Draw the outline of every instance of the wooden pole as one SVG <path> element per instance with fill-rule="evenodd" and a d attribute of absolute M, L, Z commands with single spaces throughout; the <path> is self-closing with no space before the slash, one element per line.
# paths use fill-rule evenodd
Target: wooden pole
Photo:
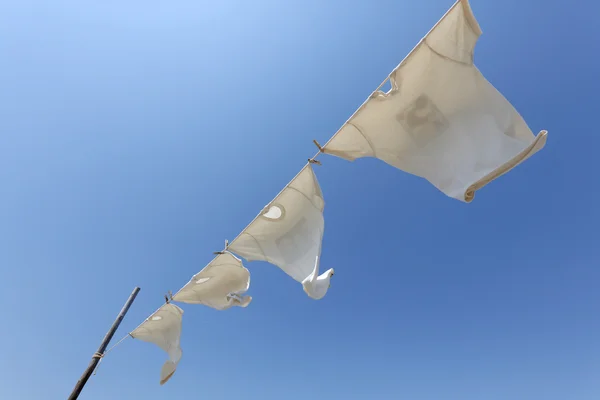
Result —
<path fill-rule="evenodd" d="M 71 394 L 68 398 L 68 400 L 74 400 L 78 398 L 81 392 L 100 360 L 102 358 L 107 347 L 123 319 L 141 288 L 136 287 L 131 294 L 110 329 L 105 336 L 100 346 L 95 354 L 93 355 L 89 365 L 75 386 Z"/>

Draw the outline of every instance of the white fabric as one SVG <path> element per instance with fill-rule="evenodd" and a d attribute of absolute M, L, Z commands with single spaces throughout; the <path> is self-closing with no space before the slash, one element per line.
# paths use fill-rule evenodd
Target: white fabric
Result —
<path fill-rule="evenodd" d="M 377 90 L 325 146 L 324 152 L 349 160 L 364 157 L 375 157 L 403 171 L 425 178 L 446 195 L 468 202 L 472 200 L 475 191 L 511 169 L 542 148 L 546 141 L 546 132 L 542 131 L 536 138 L 514 107 L 490 84 L 473 64 L 473 52 L 481 31 L 467 0 L 459 0 L 390 75 L 391 90 L 387 93 Z"/>
<path fill-rule="evenodd" d="M 251 302 L 252 297 L 242 295 L 249 289 L 250 281 L 250 273 L 243 265 L 240 259 L 228 252 L 224 252 L 217 256 L 204 268 L 198 273 L 177 293 L 173 297 L 173 301 L 194 304 L 202 304 L 218 310 L 224 310 L 234 306 L 245 307 Z"/>
<path fill-rule="evenodd" d="M 315 263 L 313 272 L 303 281 L 302 280 L 302 285 L 305 292 L 310 297 L 317 300 L 323 298 L 327 292 L 330 286 L 330 280 L 334 273 L 334 269 L 332 268 L 320 275 L 318 275 L 319 271 L 319 257 L 317 257 Z"/>
<path fill-rule="evenodd" d="M 129 334 L 134 338 L 157 345 L 167 353 L 169 357 L 161 369 L 160 384 L 162 385 L 168 381 L 174 373 L 179 362 L 182 356 L 182 350 L 180 346 L 180 338 L 182 326 L 182 320 L 183 310 L 174 304 L 165 304 L 149 317 L 138 327 Z"/>
<path fill-rule="evenodd" d="M 273 201 L 267 205 L 249 226 L 229 245 L 228 249 L 250 261 L 260 260 L 269 262 L 277 266 L 294 279 L 301 283 L 310 297 L 317 299 L 322 298 L 327 290 L 321 290 L 317 293 L 313 291 L 313 285 L 304 285 L 307 278 L 313 281 L 318 273 L 318 258 L 320 254 L 324 225 L 323 211 L 324 207 L 324 202 L 321 190 L 311 165 L 307 164 Z M 330 270 L 321 275 L 328 278 L 334 270 Z"/>

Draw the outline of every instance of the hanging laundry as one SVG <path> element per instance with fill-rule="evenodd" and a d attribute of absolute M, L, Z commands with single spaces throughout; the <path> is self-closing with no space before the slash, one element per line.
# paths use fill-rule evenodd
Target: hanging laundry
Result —
<path fill-rule="evenodd" d="M 350 161 L 363 157 L 375 157 L 401 170 L 426 179 L 448 196 L 467 202 L 472 201 L 475 191 L 513 168 L 544 147 L 547 131 L 542 131 L 535 137 L 526 123 L 515 109 L 485 78 L 473 63 L 474 46 L 482 33 L 467 0 L 459 0 L 443 17 L 389 76 L 391 88 L 387 93 L 377 90 L 323 148 L 324 152 Z"/>
<path fill-rule="evenodd" d="M 334 274 L 334 270 L 333 268 L 320 275 L 319 274 L 319 256 L 317 256 L 314 264 L 314 268 L 311 274 L 306 278 L 302 282 L 303 289 L 308 296 L 314 299 L 320 299 L 324 297 L 330 287 L 330 279 Z"/>
<path fill-rule="evenodd" d="M 198 273 L 177 293 L 173 297 L 173 301 L 192 304 L 202 304 L 218 310 L 223 310 L 228 309 L 234 306 L 245 307 L 251 302 L 252 297 L 242 295 L 249 289 L 250 281 L 250 274 L 239 259 L 229 252 L 225 251 L 218 255 L 204 268 Z"/>
<path fill-rule="evenodd" d="M 254 220 L 233 240 L 228 249 L 249 261 L 263 260 L 277 266 L 294 279 L 301 283 L 306 293 L 313 299 L 321 299 L 327 293 L 334 270 L 330 269 L 319 276 L 319 260 L 324 229 L 324 220 L 323 216 L 324 202 L 320 187 L 312 167 L 309 162 L 272 202 L 268 204 Z"/>
<path fill-rule="evenodd" d="M 174 304 L 165 304 L 138 326 L 130 335 L 134 338 L 157 345 L 167 353 L 169 357 L 161 369 L 160 381 L 160 385 L 166 383 L 173 375 L 182 356 L 182 351 L 180 345 L 180 340 L 182 325 L 182 320 L 183 310 Z"/>

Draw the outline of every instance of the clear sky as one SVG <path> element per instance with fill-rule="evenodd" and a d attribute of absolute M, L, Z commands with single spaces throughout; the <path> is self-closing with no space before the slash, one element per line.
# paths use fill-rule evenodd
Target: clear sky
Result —
<path fill-rule="evenodd" d="M 123 337 L 163 303 L 163 293 L 180 288 L 255 216 L 315 153 L 312 138 L 324 143 L 452 4 L 452 0 L 336 1 L 310 0 L 262 1 L 16 1 L 0 3 L 0 272 L 4 322 L 0 331 L 0 399 L 66 399 L 133 287 L 143 288 L 114 339 Z M 330 291 L 322 301 L 310 300 L 295 281 L 267 263 L 250 263 L 252 305 L 219 313 L 204 306 L 184 306 L 183 358 L 175 375 L 165 386 L 158 386 L 159 370 L 167 355 L 153 345 L 128 339 L 107 356 L 82 393 L 81 399 L 237 399 L 575 400 L 600 399 L 600 286 L 598 126 L 600 79 L 600 7 L 593 2 L 570 6 L 563 1 L 472 0 L 472 7 L 484 32 L 475 51 L 476 66 L 517 108 L 534 132 L 549 130 L 547 146 L 522 165 L 478 192 L 471 205 L 448 198 L 427 182 L 374 160 L 347 161 L 323 155 L 316 171 L 326 199 L 322 268 L 336 268 Z"/>

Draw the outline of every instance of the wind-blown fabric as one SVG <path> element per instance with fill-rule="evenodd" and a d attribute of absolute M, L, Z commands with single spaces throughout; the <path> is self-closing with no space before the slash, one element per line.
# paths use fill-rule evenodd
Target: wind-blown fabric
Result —
<path fill-rule="evenodd" d="M 173 301 L 194 304 L 202 304 L 218 310 L 223 310 L 228 309 L 234 306 L 245 307 L 249 304 L 252 298 L 249 296 L 241 296 L 249 289 L 250 281 L 250 273 L 243 265 L 240 259 L 228 252 L 223 252 L 215 257 L 209 264 L 198 273 L 177 293 L 173 297 Z"/>
<path fill-rule="evenodd" d="M 315 264 L 321 251 L 321 246 L 324 229 L 324 220 L 323 216 L 324 200 L 320 187 L 311 164 L 307 164 L 273 201 L 269 203 L 246 229 L 229 245 L 228 249 L 249 261 L 263 260 L 277 266 L 294 279 L 301 283 L 315 271 Z"/>
<path fill-rule="evenodd" d="M 306 278 L 302 281 L 302 285 L 304 290 L 307 295 L 313 299 L 318 300 L 324 297 L 330 287 L 330 282 L 331 278 L 334 274 L 334 270 L 335 269 L 331 268 L 324 273 L 319 275 L 320 258 L 318 257 L 316 258 L 313 272 Z"/>
<path fill-rule="evenodd" d="M 164 364 L 161 370 L 160 383 L 162 385 L 168 381 L 173 375 L 182 356 L 182 350 L 180 346 L 180 339 L 182 327 L 182 320 L 183 310 L 177 306 L 169 303 L 162 306 L 133 331 L 129 334 L 134 338 L 157 345 L 167 353 L 170 358 Z"/>
<path fill-rule="evenodd" d="M 516 166 L 542 148 L 546 141 L 546 130 L 535 137 L 523 119 L 515 109 L 485 78 L 473 63 L 474 48 L 481 31 L 467 0 L 459 0 L 390 75 L 391 90 L 387 93 L 377 90 L 323 148 L 324 152 L 350 161 L 363 157 L 375 157 L 401 170 L 426 179 L 448 196 L 467 202 L 472 201 L 475 191 Z"/>

